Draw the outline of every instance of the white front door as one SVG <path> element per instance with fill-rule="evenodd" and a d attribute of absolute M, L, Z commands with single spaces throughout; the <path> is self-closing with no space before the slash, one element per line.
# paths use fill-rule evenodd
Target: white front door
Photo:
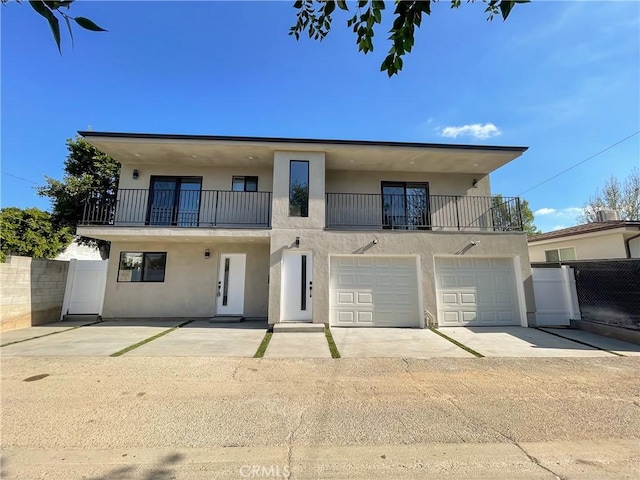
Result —
<path fill-rule="evenodd" d="M 245 272 L 246 260 L 246 254 L 223 254 L 220 256 L 219 275 L 217 289 L 217 304 L 216 315 L 242 315 L 244 311 Z"/>
<path fill-rule="evenodd" d="M 313 261 L 311 252 L 283 252 L 282 280 L 281 285 L 282 291 L 281 300 L 281 319 L 284 321 L 312 321 L 313 273 Z"/>

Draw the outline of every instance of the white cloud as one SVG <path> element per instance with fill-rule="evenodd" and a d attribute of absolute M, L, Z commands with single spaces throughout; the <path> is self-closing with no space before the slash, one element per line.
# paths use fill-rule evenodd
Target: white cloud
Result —
<path fill-rule="evenodd" d="M 564 218 L 569 218 L 574 219 L 582 213 L 583 209 L 579 207 L 569 207 L 561 209 L 557 209 L 545 207 L 535 211 L 533 216 L 548 216 L 559 219 Z"/>
<path fill-rule="evenodd" d="M 556 210 L 552 208 L 542 208 L 534 212 L 535 217 L 536 216 L 541 215 L 548 215 L 552 214 L 556 212 Z"/>
<path fill-rule="evenodd" d="M 442 129 L 440 135 L 444 137 L 455 138 L 459 136 L 471 136 L 477 139 L 487 139 L 501 134 L 502 132 L 492 123 L 481 124 L 478 123 L 472 124 L 460 126 L 448 126 Z"/>

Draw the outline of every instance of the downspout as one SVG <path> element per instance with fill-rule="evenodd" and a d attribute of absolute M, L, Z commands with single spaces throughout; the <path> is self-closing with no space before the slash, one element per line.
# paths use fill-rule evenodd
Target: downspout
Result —
<path fill-rule="evenodd" d="M 626 258 L 628 259 L 632 258 L 631 255 L 630 248 L 630 244 L 629 246 L 630 241 L 636 238 L 640 237 L 640 233 L 637 234 L 625 240 L 625 244 Z"/>

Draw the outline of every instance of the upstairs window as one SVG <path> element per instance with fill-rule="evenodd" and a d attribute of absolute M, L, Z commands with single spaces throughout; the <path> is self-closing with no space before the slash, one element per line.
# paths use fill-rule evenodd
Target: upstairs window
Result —
<path fill-rule="evenodd" d="M 234 176 L 232 180 L 232 191 L 243 192 L 254 192 L 258 191 L 258 176 Z"/>
<path fill-rule="evenodd" d="M 166 263 L 166 252 L 121 252 L 118 275 L 118 282 L 164 282 Z"/>
<path fill-rule="evenodd" d="M 289 194 L 290 194 L 289 201 L 290 206 L 289 213 L 290 216 L 308 217 L 309 193 L 309 161 L 304 161 L 292 160 L 290 163 L 290 174 L 289 179 L 290 183 Z"/>
<path fill-rule="evenodd" d="M 575 260 L 577 259 L 574 247 L 566 247 L 568 248 L 553 249 L 549 250 L 545 250 L 545 258 L 546 262 L 555 262 Z"/>

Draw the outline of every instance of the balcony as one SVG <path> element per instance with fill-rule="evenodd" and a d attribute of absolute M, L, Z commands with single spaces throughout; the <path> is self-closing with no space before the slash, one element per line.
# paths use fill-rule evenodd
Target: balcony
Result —
<path fill-rule="evenodd" d="M 506 232 L 523 230 L 522 218 L 519 197 L 493 197 L 469 196 L 437 195 L 420 194 L 416 195 L 330 193 L 326 195 L 326 225 L 328 229 L 388 229 L 392 230 L 494 231 Z"/>
<path fill-rule="evenodd" d="M 100 225 L 123 226 L 237 228 L 269 228 L 271 224 L 271 192 L 249 192 L 239 191 L 155 189 L 125 189 L 117 191 L 116 196 L 98 193 L 91 195 L 85 202 L 81 226 Z"/>

